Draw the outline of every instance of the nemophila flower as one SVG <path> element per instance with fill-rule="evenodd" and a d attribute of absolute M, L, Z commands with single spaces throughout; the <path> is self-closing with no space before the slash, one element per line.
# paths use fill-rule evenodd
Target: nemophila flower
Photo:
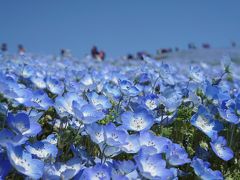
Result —
<path fill-rule="evenodd" d="M 142 131 L 144 132 L 140 132 L 140 137 L 139 139 L 141 147 L 143 153 L 150 154 L 163 153 L 167 152 L 171 143 L 172 142 L 168 139 L 164 137 L 154 135 L 151 131 Z"/>
<path fill-rule="evenodd" d="M 30 89 L 26 88 L 18 88 L 14 90 L 15 94 L 16 95 L 12 98 L 19 104 L 22 104 L 28 107 L 30 107 L 34 105 L 34 102 L 31 101 L 32 96 L 33 98 L 33 93 Z"/>
<path fill-rule="evenodd" d="M 104 140 L 104 126 L 100 125 L 96 123 L 92 123 L 92 124 L 86 126 L 86 131 L 90 137 L 92 141 L 98 144 L 103 142 Z"/>
<path fill-rule="evenodd" d="M 121 150 L 127 153 L 136 153 L 140 150 L 140 146 L 139 135 L 135 134 L 131 134 L 133 135 L 128 135 L 125 141 L 127 143 L 123 145 L 122 145 L 121 149 L 123 149 Z"/>
<path fill-rule="evenodd" d="M 121 94 L 120 90 L 118 86 L 108 82 L 104 84 L 104 90 L 106 95 L 110 98 L 114 100 L 118 100 L 121 96 Z"/>
<path fill-rule="evenodd" d="M 29 78 L 35 74 L 35 69 L 31 66 L 27 65 L 25 66 L 24 67 L 22 72 L 22 76 L 25 78 Z"/>
<path fill-rule="evenodd" d="M 54 78 L 49 78 L 51 77 L 47 78 L 46 82 L 47 88 L 51 93 L 59 95 L 62 95 L 64 91 L 64 86 L 63 82 L 58 80 Z"/>
<path fill-rule="evenodd" d="M 60 116 L 74 115 L 73 109 L 72 104 L 73 106 L 73 101 L 75 101 L 79 103 L 85 103 L 85 101 L 79 96 L 75 93 L 67 93 L 63 96 L 58 96 L 55 101 L 55 105 L 54 106 Z"/>
<path fill-rule="evenodd" d="M 218 138 L 212 140 L 212 142 L 210 142 L 210 144 L 212 148 L 212 149 L 218 157 L 219 157 L 225 161 L 227 161 L 233 158 L 234 154 L 232 150 L 228 147 L 227 148 L 227 143 L 226 139 L 222 136 L 221 136 L 217 137 Z"/>
<path fill-rule="evenodd" d="M 75 101 L 74 100 L 72 108 L 73 107 L 74 114 L 77 119 L 81 121 L 85 124 L 90 124 L 96 122 L 96 121 L 104 119 L 105 115 L 102 111 L 97 109 L 94 105 L 90 104 L 80 105 Z"/>
<path fill-rule="evenodd" d="M 91 156 L 84 146 L 76 146 L 72 144 L 70 147 L 75 158 L 76 157 L 78 158 L 82 161 L 80 162 L 84 162 L 84 164 L 94 164 L 94 158 L 96 157 Z"/>
<path fill-rule="evenodd" d="M 56 134 L 51 134 L 47 136 L 47 138 L 42 140 L 42 142 L 47 142 L 54 145 L 57 145 L 58 139 Z"/>
<path fill-rule="evenodd" d="M 33 108 L 34 107 L 41 110 L 47 110 L 51 105 L 52 107 L 53 103 L 52 99 L 49 98 L 47 94 L 43 91 L 41 90 L 36 91 L 34 92 L 32 97 L 31 100 L 33 102 L 34 102 Z"/>
<path fill-rule="evenodd" d="M 124 127 L 128 130 L 139 131 L 146 130 L 150 129 L 153 124 L 154 120 L 152 115 L 146 110 L 142 108 L 140 109 L 138 109 L 134 112 L 127 111 L 122 114 L 121 117 L 122 123 Z"/>
<path fill-rule="evenodd" d="M 112 146 L 106 145 L 103 143 L 101 144 L 99 144 L 100 150 L 105 157 L 107 157 L 112 158 L 118 155 L 122 152 L 120 147 L 118 146 Z"/>
<path fill-rule="evenodd" d="M 108 98 L 103 95 L 99 95 L 95 92 L 90 92 L 92 93 L 87 94 L 88 99 L 90 103 L 94 105 L 98 110 L 102 110 L 111 108 L 112 106 L 112 105 L 109 100 Z"/>
<path fill-rule="evenodd" d="M 218 121 L 213 119 L 210 115 L 206 108 L 203 106 L 199 106 L 198 111 L 195 115 L 192 116 L 191 120 L 190 120 L 192 125 L 196 127 L 203 132 L 208 136 L 211 138 L 217 136 L 218 132 L 222 130 L 223 129 L 223 125 Z"/>
<path fill-rule="evenodd" d="M 9 127 L 14 132 L 17 134 L 19 134 L 28 137 L 37 135 L 41 130 L 41 128 L 40 124 L 39 124 L 33 120 L 29 118 L 28 114 L 22 113 L 21 112 L 15 115 L 14 115 L 11 113 L 9 113 L 7 119 L 7 123 Z"/>
<path fill-rule="evenodd" d="M 0 153 L 0 179 L 5 179 L 5 178 L 12 169 L 12 167 L 8 159 L 5 154 L 6 153 Z"/>
<path fill-rule="evenodd" d="M 151 83 L 151 79 L 150 74 L 146 73 L 142 73 L 137 76 L 135 81 L 140 84 L 143 85 L 147 85 Z"/>
<path fill-rule="evenodd" d="M 61 162 L 56 162 L 52 164 L 51 163 L 45 164 L 44 169 L 43 179 L 72 179 L 79 171 L 83 169 L 84 163 L 78 158 L 75 157 L 69 160 L 65 163 Z"/>
<path fill-rule="evenodd" d="M 78 179 L 85 180 L 110 180 L 111 178 L 111 168 L 103 164 L 96 164 L 95 166 L 87 168 L 84 169 L 82 174 L 80 178 Z"/>
<path fill-rule="evenodd" d="M 31 154 L 26 151 L 20 146 L 13 147 L 11 144 L 8 144 L 7 148 L 7 152 L 9 160 L 12 166 L 19 172 L 31 178 L 35 179 L 39 179 L 42 177 L 43 173 L 44 164 L 42 161 L 37 159 L 33 159 Z"/>
<path fill-rule="evenodd" d="M 143 177 L 150 179 L 172 179 L 174 178 L 174 174 L 171 170 L 166 168 L 166 161 L 162 159 L 161 154 L 157 154 L 151 155 L 145 154 L 140 152 L 134 159 L 135 159 L 137 166 L 137 167 Z"/>
<path fill-rule="evenodd" d="M 208 99 L 216 101 L 218 101 L 218 96 L 220 92 L 219 87 L 215 85 L 213 85 L 208 81 L 207 81 L 205 86 L 206 86 L 204 90 L 204 94 L 206 95 Z"/>
<path fill-rule="evenodd" d="M 161 78 L 163 78 L 161 79 L 165 81 L 164 82 L 170 85 L 174 85 L 175 83 L 175 81 L 172 75 L 172 71 L 171 67 L 167 64 L 162 64 L 160 67 L 159 73 Z"/>
<path fill-rule="evenodd" d="M 116 174 L 123 175 L 129 174 L 130 173 L 136 169 L 136 165 L 133 161 L 129 160 L 125 161 L 118 161 L 114 160 L 112 164 L 112 165 L 114 169 Z"/>
<path fill-rule="evenodd" d="M 85 74 L 81 79 L 81 81 L 80 81 L 83 85 L 88 86 L 94 85 L 92 84 L 94 83 L 93 79 L 90 74 Z"/>
<path fill-rule="evenodd" d="M 172 166 L 177 166 L 185 164 L 191 162 L 191 161 L 188 157 L 188 155 L 184 148 L 182 147 L 178 144 L 173 143 L 169 146 L 169 150 L 166 153 L 166 159 L 168 160 L 169 164 L 174 165 Z"/>
<path fill-rule="evenodd" d="M 37 87 L 41 89 L 47 88 L 46 87 L 46 83 L 44 79 L 44 77 L 33 76 L 32 75 L 31 80 L 35 85 Z"/>
<path fill-rule="evenodd" d="M 142 103 L 146 106 L 147 109 L 152 110 L 156 109 L 158 106 L 160 102 L 159 103 L 159 99 L 157 95 L 153 94 L 149 94 L 147 95 L 142 98 L 141 99 Z"/>
<path fill-rule="evenodd" d="M 67 91 L 73 93 L 78 92 L 81 88 L 81 84 L 79 82 L 71 81 L 66 81 L 65 83 L 65 87 Z"/>
<path fill-rule="evenodd" d="M 228 100 L 226 100 L 222 102 L 220 107 L 218 109 L 220 116 L 227 121 L 234 124 L 238 124 L 240 121 L 240 120 L 236 113 L 235 108 L 236 110 L 236 106 L 235 101 L 234 103 L 232 99 Z"/>
<path fill-rule="evenodd" d="M 52 158 L 52 159 L 56 158 L 58 151 L 57 147 L 53 144 L 51 144 L 47 142 L 44 142 L 38 141 L 34 143 L 26 146 L 25 147 L 27 151 L 41 159 L 48 159 Z"/>
<path fill-rule="evenodd" d="M 203 70 L 198 66 L 191 66 L 190 69 L 190 78 L 194 81 L 198 83 L 200 83 L 204 81 L 205 80 L 205 76 Z"/>
<path fill-rule="evenodd" d="M 119 82 L 120 89 L 123 94 L 127 96 L 133 97 L 138 95 L 140 92 L 134 85 L 133 86 L 131 82 L 126 80 L 123 80 Z"/>
<path fill-rule="evenodd" d="M 110 123 L 105 126 L 104 127 L 104 131 L 105 143 L 110 146 L 121 146 L 125 144 L 126 144 L 127 135 L 128 135 L 126 131 L 120 128 L 116 127 L 113 123 Z"/>
<path fill-rule="evenodd" d="M 201 178 L 201 179 L 206 180 L 212 179 L 217 180 L 222 180 L 224 179 L 222 173 L 220 171 L 216 170 L 215 171 L 210 168 L 210 163 L 202 160 L 203 159 L 201 159 L 194 157 L 191 163 L 191 167 L 195 168 L 194 169 L 195 174 Z"/>
<path fill-rule="evenodd" d="M 159 95 L 160 101 L 160 103 L 164 105 L 168 110 L 168 111 L 172 112 L 176 110 L 179 105 L 180 107 L 180 105 L 182 101 L 182 93 L 179 89 L 175 89 L 171 87 L 164 89 L 162 93 Z"/>
<path fill-rule="evenodd" d="M 4 147 L 8 146 L 7 145 L 7 144 L 11 144 L 15 146 L 21 145 L 25 143 L 28 139 L 27 137 L 23 136 L 20 134 L 17 135 L 13 133 L 13 132 L 5 128 L 0 131 L 0 145 Z"/>

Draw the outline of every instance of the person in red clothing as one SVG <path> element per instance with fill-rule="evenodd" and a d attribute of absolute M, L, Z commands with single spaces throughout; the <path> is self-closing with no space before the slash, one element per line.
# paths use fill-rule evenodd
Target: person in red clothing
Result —
<path fill-rule="evenodd" d="M 104 51 L 100 50 L 102 51 L 98 51 L 97 47 L 95 46 L 93 46 L 91 50 L 91 54 L 92 58 L 96 59 L 100 61 L 103 61 L 104 60 L 106 55 Z"/>

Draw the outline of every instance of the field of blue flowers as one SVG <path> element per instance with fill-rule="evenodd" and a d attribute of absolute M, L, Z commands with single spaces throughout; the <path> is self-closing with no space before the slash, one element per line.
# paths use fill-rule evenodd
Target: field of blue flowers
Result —
<path fill-rule="evenodd" d="M 209 65 L 205 63 L 185 64 L 179 61 L 168 66 L 167 61 L 158 61 L 146 57 L 142 60 L 117 60 L 98 62 L 88 58 L 82 59 L 69 58 L 61 59 L 50 56 L 43 56 L 25 55 L 25 56 L 0 57 L 0 179 L 59 179 L 102 180 L 153 179 L 157 180 L 188 179 L 240 179 L 240 134 L 239 130 L 240 114 L 240 95 L 239 88 L 240 84 L 239 65 L 232 63 L 230 56 L 223 56 L 218 65 Z"/>

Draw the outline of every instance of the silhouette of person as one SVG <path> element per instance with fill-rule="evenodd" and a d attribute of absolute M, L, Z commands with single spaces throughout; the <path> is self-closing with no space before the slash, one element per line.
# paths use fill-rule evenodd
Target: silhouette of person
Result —
<path fill-rule="evenodd" d="M 91 54 L 92 58 L 96 59 L 98 54 L 99 54 L 98 50 L 96 46 L 93 46 L 91 50 Z"/>
<path fill-rule="evenodd" d="M 24 55 L 26 51 L 25 50 L 24 46 L 21 44 L 19 44 L 18 47 L 18 51 L 19 55 Z"/>
<path fill-rule="evenodd" d="M 5 52 L 7 52 L 8 48 L 7 49 L 7 44 L 6 43 L 2 43 L 1 47 L 1 51 L 4 53 Z"/>

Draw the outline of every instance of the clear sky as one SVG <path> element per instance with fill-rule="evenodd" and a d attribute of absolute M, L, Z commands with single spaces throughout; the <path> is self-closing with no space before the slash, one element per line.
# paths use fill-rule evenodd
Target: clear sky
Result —
<path fill-rule="evenodd" d="M 67 48 L 71 49 L 74 55 L 81 56 L 89 52 L 89 50 L 95 43 L 100 49 L 104 49 L 109 56 L 117 56 L 135 52 L 139 50 L 146 50 L 154 53 L 157 48 L 168 47 L 175 47 L 186 48 L 188 42 L 195 42 L 197 46 L 204 42 L 208 42 L 215 47 L 225 47 L 230 46 L 230 41 L 236 41 L 240 47 L 240 0 L 117 0 L 15 0 L 0 0 L 0 42 L 7 42 L 9 46 L 9 51 L 15 52 L 17 43 L 23 43 L 28 51 L 43 53 L 58 53 L 60 48 Z"/>

